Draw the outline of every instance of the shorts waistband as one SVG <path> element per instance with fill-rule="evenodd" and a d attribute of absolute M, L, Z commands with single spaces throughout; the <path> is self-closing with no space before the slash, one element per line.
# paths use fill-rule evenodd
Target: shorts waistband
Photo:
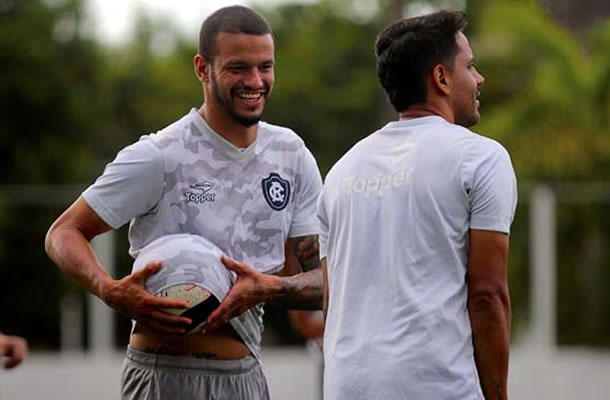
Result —
<path fill-rule="evenodd" d="M 231 375 L 249 372 L 260 366 L 257 360 L 251 356 L 235 360 L 220 360 L 210 359 L 188 358 L 166 355 L 161 355 L 144 352 L 129 346 L 127 346 L 126 359 L 142 368 L 156 368 L 175 369 L 201 371 L 206 374 Z"/>

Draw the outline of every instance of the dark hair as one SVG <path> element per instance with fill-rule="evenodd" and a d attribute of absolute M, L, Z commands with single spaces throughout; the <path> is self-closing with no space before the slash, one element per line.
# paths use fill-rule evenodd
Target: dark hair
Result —
<path fill-rule="evenodd" d="M 239 33 L 257 35 L 272 34 L 271 27 L 261 15 L 252 9 L 242 6 L 230 6 L 219 9 L 204 20 L 200 29 L 198 53 L 211 62 L 217 52 L 216 36 L 221 32 L 232 33 Z"/>
<path fill-rule="evenodd" d="M 401 112 L 411 105 L 426 102 L 426 79 L 436 65 L 441 64 L 452 70 L 458 48 L 455 35 L 467 26 L 465 14 L 460 12 L 446 11 L 440 11 L 428 15 L 400 20 L 384 29 L 378 36 L 375 46 L 375 51 L 377 58 L 377 76 L 396 111 Z"/>

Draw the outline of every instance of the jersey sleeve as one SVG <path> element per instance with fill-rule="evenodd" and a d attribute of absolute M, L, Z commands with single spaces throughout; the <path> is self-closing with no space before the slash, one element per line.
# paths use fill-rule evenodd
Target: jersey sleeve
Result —
<path fill-rule="evenodd" d="M 471 215 L 470 224 L 471 229 L 489 230 L 509 234 L 517 203 L 517 187 L 515 173 L 508 152 L 496 142 L 490 141 L 488 145 L 476 151 L 474 156 L 478 161 L 472 163 L 473 167 L 471 183 L 467 189 L 469 195 Z"/>
<path fill-rule="evenodd" d="M 296 237 L 315 234 L 318 234 L 318 224 L 316 216 L 316 212 L 317 200 L 322 187 L 322 179 L 315 159 L 309 150 L 305 148 L 302 156 L 299 191 L 295 197 L 296 203 L 292 221 L 289 232 L 289 237 Z"/>
<path fill-rule="evenodd" d="M 328 235 L 329 231 L 328 218 L 325 205 L 324 198 L 324 192 L 327 186 L 324 186 L 318 198 L 317 205 L 317 215 L 319 226 L 319 255 L 321 260 L 327 257 L 328 250 Z"/>
<path fill-rule="evenodd" d="M 112 162 L 107 165 L 102 175 L 89 187 L 82 194 L 86 202 L 107 224 L 116 229 L 128 222 L 133 218 L 149 212 L 158 202 L 161 198 L 163 186 L 164 165 L 162 153 L 151 140 L 141 140 L 120 151 Z"/>

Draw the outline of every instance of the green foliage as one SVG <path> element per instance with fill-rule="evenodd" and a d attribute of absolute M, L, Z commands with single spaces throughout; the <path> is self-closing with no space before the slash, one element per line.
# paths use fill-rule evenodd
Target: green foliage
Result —
<path fill-rule="evenodd" d="M 89 164 L 88 136 L 96 136 L 100 116 L 96 114 L 99 58 L 94 44 L 77 36 L 76 29 L 79 19 L 79 3 L 74 1 L 58 8 L 48 8 L 36 0 L 6 1 L 0 11 L 0 63 L 2 74 L 0 81 L 0 132 L 3 142 L 0 152 L 0 180 L 5 183 L 38 182 L 62 182 L 81 179 Z M 75 29 L 68 28 L 71 23 Z"/>
<path fill-rule="evenodd" d="M 276 82 L 272 99 L 264 117 L 274 123 L 291 127 L 303 137 L 314 153 L 323 172 L 327 171 L 337 159 L 357 141 L 370 133 L 379 126 L 378 108 L 382 97 L 375 75 L 375 60 L 373 50 L 374 39 L 378 29 L 375 25 L 359 23 L 330 13 L 323 5 L 310 6 L 288 5 L 269 13 L 276 40 Z"/>
<path fill-rule="evenodd" d="M 546 15 L 534 1 L 523 1 L 518 3 L 496 2 L 482 12 L 473 45 L 480 69 L 487 78 L 482 90 L 482 122 L 475 129 L 498 138 L 511 152 L 519 179 L 559 179 L 608 178 L 609 171 L 606 167 L 610 156 L 610 138 L 608 134 L 608 103 L 601 101 L 610 90 L 607 68 L 598 59 L 609 53 L 610 49 L 601 37 L 596 48 L 588 49 Z"/>
<path fill-rule="evenodd" d="M 557 237 L 558 246 L 557 305 L 557 318 L 558 340 L 560 344 L 579 345 L 610 346 L 610 288 L 610 255 L 607 250 L 610 242 L 610 212 L 608 204 L 564 204 L 558 204 L 557 219 L 560 228 Z"/>
<path fill-rule="evenodd" d="M 98 136 L 101 117 L 98 113 L 99 75 L 100 60 L 95 43 L 80 37 L 77 32 L 81 18 L 79 1 L 67 1 L 55 7 L 49 7 L 39 1 L 22 0 L 0 2 L 0 134 L 3 143 L 0 149 L 0 181 L 4 184 L 37 184 L 77 182 L 86 178 L 91 165 L 92 146 L 89 138 Z M 0 214 L 0 237 L 2 241 L 0 257 L 0 279 L 5 289 L 0 297 L 0 303 L 9 311 L 2 314 L 0 330 L 26 335 L 34 347 L 56 346 L 58 342 L 58 320 L 61 283 L 57 271 L 46 258 L 42 243 L 46 229 L 58 211 L 39 207 L 4 208 Z"/>
<path fill-rule="evenodd" d="M 557 24 L 533 1 L 524 0 L 519 2 L 497 2 L 480 10 L 472 41 L 479 70 L 485 75 L 486 81 L 482 89 L 482 121 L 474 129 L 499 140 L 510 152 L 520 182 L 546 180 L 561 181 L 608 180 L 610 171 L 609 101 L 610 87 L 610 21 L 594 28 L 590 34 L 576 37 Z M 558 242 L 557 326 L 559 344 L 608 345 L 610 297 L 606 295 L 610 276 L 608 256 L 604 250 L 610 242 L 608 235 L 607 206 L 562 203 L 566 193 L 559 191 L 558 198 L 557 238 Z M 527 194 L 524 189 L 513 228 L 509 274 L 515 321 L 518 326 L 528 318 L 527 286 L 524 281 L 529 271 L 527 223 L 522 214 L 528 211 Z"/>
<path fill-rule="evenodd" d="M 191 107 L 199 107 L 203 101 L 201 87 L 194 74 L 192 59 L 196 51 L 196 43 L 187 42 L 175 34 L 171 27 L 164 23 L 155 23 L 142 17 L 137 20 L 135 40 L 121 47 L 104 49 L 104 57 L 107 61 L 107 67 L 99 71 L 102 80 L 105 84 L 103 89 L 106 120 L 101 128 L 104 140 L 97 147 L 96 156 L 98 160 L 97 168 L 93 176 L 99 175 L 104 164 L 110 161 L 118 149 L 137 140 L 142 135 L 157 131 L 188 112 Z M 156 38 L 164 34 L 174 45 L 173 52 L 159 54 L 156 50 Z"/>

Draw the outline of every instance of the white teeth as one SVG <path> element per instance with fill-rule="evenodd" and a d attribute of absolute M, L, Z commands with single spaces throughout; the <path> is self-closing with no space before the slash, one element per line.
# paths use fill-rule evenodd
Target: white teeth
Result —
<path fill-rule="evenodd" d="M 238 96 L 243 99 L 249 100 L 253 100 L 257 99 L 262 95 L 259 93 L 240 93 Z"/>

